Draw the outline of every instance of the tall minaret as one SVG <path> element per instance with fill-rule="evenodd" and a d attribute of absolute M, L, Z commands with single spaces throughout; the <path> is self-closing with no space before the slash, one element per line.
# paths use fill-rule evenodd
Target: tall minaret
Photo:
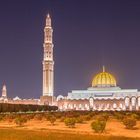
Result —
<path fill-rule="evenodd" d="M 53 96 L 54 92 L 54 67 L 53 52 L 53 45 L 52 36 L 53 30 L 51 24 L 51 19 L 49 13 L 46 18 L 46 24 L 44 30 L 44 45 L 43 43 L 44 51 L 43 66 L 43 96 Z"/>
<path fill-rule="evenodd" d="M 2 96 L 3 98 L 7 98 L 7 92 L 6 85 L 3 85 L 2 90 Z"/>

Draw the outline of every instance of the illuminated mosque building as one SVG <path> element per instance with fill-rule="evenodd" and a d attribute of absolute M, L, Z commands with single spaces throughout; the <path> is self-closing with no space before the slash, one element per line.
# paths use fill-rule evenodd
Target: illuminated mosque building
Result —
<path fill-rule="evenodd" d="M 137 89 L 122 89 L 119 87 L 117 85 L 116 78 L 115 80 L 114 76 L 107 72 L 106 72 L 104 67 L 103 66 L 103 71 L 95 76 L 92 81 L 92 86 L 85 90 L 72 90 L 72 92 L 70 92 L 69 91 L 68 96 L 64 97 L 61 95 L 58 96 L 57 99 L 58 106 L 60 110 L 88 110 L 109 111 L 118 110 L 116 111 L 125 110 L 140 110 L 140 91 L 139 93 Z"/>
<path fill-rule="evenodd" d="M 117 83 L 115 77 L 111 74 L 106 71 L 104 66 L 102 72 L 94 76 L 92 82 L 91 87 L 90 87 L 84 90 L 73 90 L 69 92 L 67 96 L 64 96 L 60 95 L 56 97 L 54 95 L 54 70 L 53 49 L 53 32 L 50 15 L 48 14 L 46 18 L 46 23 L 44 29 L 44 38 L 43 49 L 44 51 L 42 64 L 43 66 L 43 81 L 42 96 L 38 99 L 22 99 L 18 97 L 11 99 L 7 97 L 7 90 L 5 85 L 3 86 L 2 91 L 2 95 L 0 99 L 0 103 L 4 103 L 23 104 L 41 104 L 54 105 L 58 106 L 58 109 L 62 111 L 73 110 L 85 110 L 112 111 L 110 110 L 115 111 L 115 110 L 119 111 L 124 110 L 122 111 L 128 110 L 132 111 L 133 110 L 140 110 L 140 92 L 136 89 L 121 89 L 121 88 L 117 86 Z"/>
<path fill-rule="evenodd" d="M 140 110 L 140 91 L 139 93 L 137 89 L 121 89 L 121 88 L 117 86 L 117 83 L 115 77 L 109 73 L 105 71 L 105 67 L 103 67 L 103 71 L 95 76 L 92 81 L 92 86 L 85 90 L 72 90 L 72 92 L 69 92 L 67 96 L 65 97 L 61 95 L 59 95 L 56 99 L 53 95 L 51 101 L 49 97 L 43 96 L 46 97 L 44 101 L 44 104 L 47 100 L 48 98 L 48 103 L 51 102 L 51 104 L 54 104 L 58 106 L 59 110 L 119 110 Z M 44 45 L 46 48 L 46 46 L 50 47 L 49 51 L 48 52 L 50 55 L 44 60 L 47 61 L 47 70 L 46 68 L 48 75 L 45 77 L 43 77 L 43 82 L 46 81 L 45 86 L 44 84 L 43 91 L 45 87 L 48 90 L 47 93 L 43 93 L 43 95 L 50 95 L 49 89 L 51 89 L 52 95 L 53 92 L 53 72 L 53 64 L 54 66 L 53 57 L 52 31 L 52 28 L 50 23 L 49 27 L 45 28 L 45 35 L 46 39 L 44 40 L 49 40 L 45 42 L 51 44 L 49 45 Z M 48 16 L 47 19 L 46 23 L 49 23 L 50 20 L 51 22 L 50 16 Z M 49 73 L 50 69 L 52 71 Z M 50 76 L 50 79 L 47 77 Z M 44 76 L 44 72 L 43 70 L 43 74 Z"/>
<path fill-rule="evenodd" d="M 124 110 L 140 110 L 140 92 L 136 89 L 121 89 L 121 88 L 117 86 L 117 83 L 115 77 L 111 74 L 107 72 L 106 73 L 105 67 L 103 67 L 103 71 L 95 76 L 92 81 L 92 86 L 88 88 L 85 90 L 72 90 L 72 92 L 69 92 L 67 96 L 63 97 L 65 96 L 60 95 L 56 97 L 52 96 L 52 100 L 49 99 L 51 98 L 46 97 L 44 101 L 42 100 L 45 104 L 45 100 L 47 101 L 48 98 L 48 103 L 54 104 L 58 106 L 59 110 L 109 110 L 119 110 L 117 111 Z M 52 79 L 49 79 L 47 76 L 42 79 L 46 81 L 46 86 L 42 89 L 44 90 L 44 88 L 49 89 L 51 89 L 52 93 L 53 85 L 53 80 L 52 76 L 54 71 L 53 70 L 53 63 L 54 65 L 52 54 L 53 56 L 53 50 L 52 39 L 48 38 L 48 37 L 52 37 L 52 31 L 51 33 L 52 28 L 50 23 L 48 29 L 46 30 L 46 27 L 44 31 L 47 31 L 45 34 L 46 39 L 50 45 L 48 45 L 50 48 L 51 52 L 49 58 L 51 59 L 46 59 L 47 61 L 47 72 L 51 75 L 47 75 Z M 51 22 L 50 16 L 48 16 L 46 23 L 49 23 L 50 20 Z M 50 69 L 48 68 L 51 67 L 52 73 L 49 73 Z M 50 94 L 48 90 L 46 94 L 46 96 Z M 47 85 L 48 82 L 49 85 Z M 50 39 L 51 41 L 48 40 Z M 45 47 L 47 46 L 46 44 Z"/>

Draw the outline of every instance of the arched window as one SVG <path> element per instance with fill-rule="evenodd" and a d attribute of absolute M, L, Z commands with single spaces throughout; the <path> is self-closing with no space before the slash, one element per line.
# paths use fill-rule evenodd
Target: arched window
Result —
<path fill-rule="evenodd" d="M 136 97 L 132 97 L 131 100 L 131 104 L 133 107 L 136 106 Z"/>
<path fill-rule="evenodd" d="M 129 107 L 130 103 L 130 101 L 129 97 L 126 97 L 125 100 L 125 106 L 128 107 Z"/>
<path fill-rule="evenodd" d="M 88 104 L 85 104 L 85 109 L 89 109 L 89 108 Z"/>
<path fill-rule="evenodd" d="M 121 102 L 119 105 L 120 109 L 123 109 L 123 106 Z"/>
<path fill-rule="evenodd" d="M 115 102 L 113 105 L 114 110 L 115 109 L 117 108 L 117 104 Z"/>
<path fill-rule="evenodd" d="M 91 97 L 90 96 L 89 101 L 90 108 L 93 108 L 94 102 L 93 98 Z"/>
<path fill-rule="evenodd" d="M 66 110 L 68 106 L 67 103 L 64 103 L 64 107 Z"/>
<path fill-rule="evenodd" d="M 108 103 L 106 106 L 107 110 L 108 109 L 110 108 L 110 104 Z"/>
<path fill-rule="evenodd" d="M 75 107 L 73 108 L 76 108 L 76 104 L 72 105 Z"/>
<path fill-rule="evenodd" d="M 79 103 L 79 109 L 83 108 L 82 107 L 81 103 L 80 105 Z"/>

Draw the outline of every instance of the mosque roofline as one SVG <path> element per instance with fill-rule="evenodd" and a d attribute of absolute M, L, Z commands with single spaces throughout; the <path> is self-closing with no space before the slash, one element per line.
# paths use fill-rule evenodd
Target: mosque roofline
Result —
<path fill-rule="evenodd" d="M 117 100 L 124 99 L 126 97 L 93 97 L 94 100 L 114 100 L 112 99 Z M 67 98 L 66 100 L 74 100 L 72 101 L 77 100 L 89 100 L 89 98 L 73 98 L 75 99 L 71 98 Z"/>
<path fill-rule="evenodd" d="M 133 92 L 131 93 L 136 92 L 138 92 L 138 89 L 121 89 L 117 90 L 113 89 L 107 89 L 109 90 L 105 89 L 107 90 L 103 89 L 99 89 L 101 90 L 95 88 L 94 87 L 92 91 L 91 89 L 89 90 L 90 89 L 84 90 L 73 90 L 70 92 L 67 93 L 94 93 L 92 92 L 97 93 L 102 93 L 100 92 L 105 93 L 111 93 L 109 92 L 114 93 L 122 93 L 127 92 L 125 93 Z"/>

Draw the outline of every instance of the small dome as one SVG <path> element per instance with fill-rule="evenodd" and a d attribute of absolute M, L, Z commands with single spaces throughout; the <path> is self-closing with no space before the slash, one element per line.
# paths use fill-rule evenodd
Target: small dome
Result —
<path fill-rule="evenodd" d="M 92 81 L 92 87 L 115 87 L 116 85 L 116 81 L 114 77 L 114 76 L 109 73 L 105 72 L 105 68 L 103 66 L 103 72 L 100 73 L 95 76 Z"/>

